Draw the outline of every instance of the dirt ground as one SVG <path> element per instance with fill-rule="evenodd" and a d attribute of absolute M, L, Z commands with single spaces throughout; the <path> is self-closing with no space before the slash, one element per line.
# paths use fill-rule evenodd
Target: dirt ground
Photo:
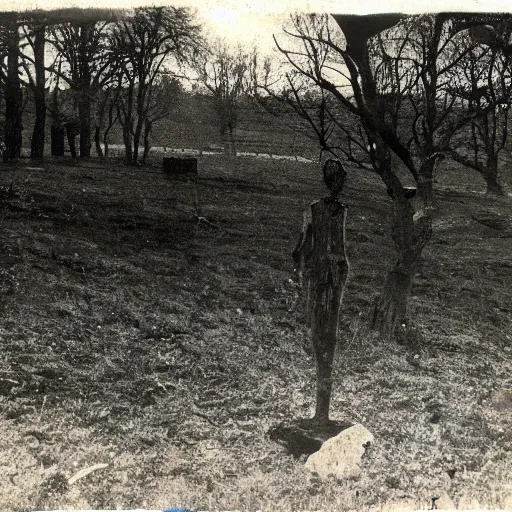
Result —
<path fill-rule="evenodd" d="M 344 201 L 349 207 L 348 238 L 351 273 L 344 301 L 340 346 L 337 357 L 332 418 L 361 423 L 376 436 L 359 479 L 321 481 L 268 436 L 269 428 L 288 418 L 308 417 L 313 411 L 314 369 L 301 299 L 292 282 L 291 252 L 300 228 L 302 209 L 323 193 L 318 165 L 236 158 L 212 157 L 200 160 L 197 183 L 167 178 L 158 167 L 128 168 L 118 161 L 51 162 L 35 169 L 27 162 L 0 167 L 0 510 L 31 508 L 165 508 L 181 506 L 204 510 L 381 510 L 399 503 L 416 509 L 430 506 L 432 496 L 449 496 L 455 504 L 512 509 L 512 202 L 482 195 L 483 184 L 447 166 L 439 177 L 434 235 L 416 275 L 410 309 L 412 322 L 395 343 L 383 343 L 365 329 L 367 311 L 382 286 L 394 255 L 389 232 L 390 201 L 377 177 L 366 171 L 350 169 Z M 96 470 L 69 484 L 69 477 L 98 463 Z"/>

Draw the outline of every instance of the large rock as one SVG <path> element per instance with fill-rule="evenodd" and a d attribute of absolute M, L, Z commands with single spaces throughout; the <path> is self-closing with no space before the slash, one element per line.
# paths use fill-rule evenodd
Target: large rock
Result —
<path fill-rule="evenodd" d="M 289 453 L 295 457 L 299 458 L 304 455 L 308 456 L 318 451 L 326 441 L 336 436 L 344 430 L 352 426 L 349 422 L 330 420 L 326 422 L 318 423 L 313 419 L 299 419 L 282 423 L 269 429 L 269 435 L 270 439 L 283 443 Z"/>
<path fill-rule="evenodd" d="M 322 478 L 332 475 L 338 478 L 358 477 L 361 472 L 361 459 L 365 452 L 365 447 L 374 440 L 373 436 L 366 428 L 359 424 L 357 424 L 343 431 L 338 435 L 326 441 L 322 446 L 319 451 L 311 455 L 307 460 L 305 465 L 310 471 L 315 472 Z"/>
<path fill-rule="evenodd" d="M 436 501 L 436 505 L 438 510 L 456 510 L 456 508 L 451 498 L 446 491 L 443 491 L 440 495 Z"/>
<path fill-rule="evenodd" d="M 503 497 L 502 496 L 501 504 L 501 508 L 504 510 L 512 510 L 512 494 L 508 494 Z M 507 491 L 510 492 L 510 491 L 511 490 Z"/>

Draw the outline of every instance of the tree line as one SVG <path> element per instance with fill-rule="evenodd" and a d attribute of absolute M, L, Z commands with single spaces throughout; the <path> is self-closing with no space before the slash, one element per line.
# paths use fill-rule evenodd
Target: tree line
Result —
<path fill-rule="evenodd" d="M 4 161 L 19 159 L 22 142 L 22 116 L 27 90 L 33 102 L 35 118 L 31 141 L 31 159 L 44 158 L 47 114 L 51 117 L 52 136 L 63 139 L 66 132 L 72 156 L 89 158 L 93 145 L 99 155 L 108 154 L 108 134 L 117 122 L 121 127 L 126 161 L 133 164 L 146 160 L 150 147 L 150 137 L 154 123 L 171 114 L 183 90 L 182 80 L 193 80 L 213 97 L 221 133 L 233 134 L 237 117 L 237 103 L 246 90 L 250 64 L 249 53 L 240 48 L 232 49 L 221 41 L 207 41 L 193 12 L 187 8 L 165 6 L 136 8 L 132 10 L 68 9 L 3 13 L 0 23 L 0 79 L 5 109 L 3 132 L 5 146 Z M 77 153 L 74 141 L 79 134 L 80 145 Z"/>
<path fill-rule="evenodd" d="M 47 112 L 52 117 L 51 132 L 66 130 L 72 152 L 76 134 L 80 136 L 79 157 L 88 158 L 94 143 L 98 155 L 108 153 L 108 135 L 115 123 L 120 123 L 127 162 L 135 165 L 147 158 L 153 124 L 171 113 L 181 91 L 181 80 L 195 79 L 214 99 L 221 133 L 233 139 L 241 98 L 250 94 L 265 110 L 295 119 L 294 127 L 308 132 L 322 152 L 378 174 L 393 203 L 391 226 L 397 258 L 371 314 L 371 325 L 389 337 L 405 322 L 413 279 L 424 248 L 431 238 L 435 203 L 435 175 L 438 162 L 449 158 L 479 172 L 486 181 L 488 193 L 504 194 L 498 179 L 499 158 L 507 143 L 512 90 L 512 15 L 449 13 L 414 15 L 391 14 L 366 16 L 313 14 L 293 14 L 282 35 L 274 38 L 281 60 L 259 60 L 255 51 L 229 48 L 224 42 L 208 42 L 189 8 L 165 7 L 142 7 L 129 11 L 68 9 L 3 13 L 0 23 L 0 82 L 5 105 L 4 160 L 18 159 L 21 149 L 23 90 L 31 91 L 36 116 L 31 141 L 31 158 L 43 159 Z"/>

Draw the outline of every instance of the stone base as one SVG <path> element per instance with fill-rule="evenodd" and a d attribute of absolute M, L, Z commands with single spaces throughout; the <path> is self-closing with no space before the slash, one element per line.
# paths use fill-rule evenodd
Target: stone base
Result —
<path fill-rule="evenodd" d="M 303 455 L 310 455 L 318 451 L 325 441 L 337 435 L 354 424 L 332 420 L 320 423 L 312 419 L 297 419 L 284 422 L 270 429 L 268 433 L 271 440 L 283 443 L 290 454 L 297 458 Z"/>

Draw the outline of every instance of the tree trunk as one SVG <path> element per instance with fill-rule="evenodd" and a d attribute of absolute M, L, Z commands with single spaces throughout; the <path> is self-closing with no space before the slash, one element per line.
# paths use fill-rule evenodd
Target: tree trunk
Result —
<path fill-rule="evenodd" d="M 103 152 L 101 147 L 100 138 L 100 126 L 96 124 L 95 131 L 95 136 L 94 136 L 96 151 L 99 157 L 104 157 Z"/>
<path fill-rule="evenodd" d="M 134 165 L 138 165 L 139 159 L 139 151 L 141 140 L 143 133 L 144 124 L 147 117 L 147 113 L 145 109 L 146 87 L 151 87 L 151 86 L 139 84 L 139 88 L 137 92 L 136 113 L 136 119 L 137 119 L 134 132 L 133 133 L 133 153 L 132 162 Z"/>
<path fill-rule="evenodd" d="M 397 255 L 396 263 L 388 275 L 383 291 L 376 301 L 373 311 L 371 326 L 378 331 L 382 339 L 389 339 L 394 336 L 398 326 L 406 322 L 407 316 L 407 306 L 412 286 L 413 279 L 423 248 L 431 236 L 431 215 L 429 211 L 423 211 L 419 217 L 415 220 L 413 207 L 410 201 L 403 196 L 393 196 L 394 208 L 392 226 L 392 235 Z M 427 191 L 427 197 L 432 195 Z"/>
<path fill-rule="evenodd" d="M 104 156 L 107 157 L 109 153 L 109 149 L 108 136 L 110 130 L 113 125 L 109 125 L 105 130 L 103 137 L 104 152 Z"/>
<path fill-rule="evenodd" d="M 418 198 L 422 198 L 423 206 L 426 208 L 431 208 L 434 206 L 433 191 L 433 176 L 432 174 L 429 176 L 421 176 L 417 184 L 417 192 Z"/>
<path fill-rule="evenodd" d="M 19 75 L 19 44 L 20 40 L 17 23 L 15 18 L 12 26 L 9 27 L 8 46 L 8 53 L 7 74 L 5 88 L 5 140 L 6 150 L 4 153 L 4 161 L 15 160 L 21 156 L 22 138 L 22 94 Z"/>
<path fill-rule="evenodd" d="M 91 65 L 89 51 L 90 46 L 92 42 L 93 30 L 89 24 L 80 25 L 80 40 L 77 65 L 79 73 L 78 88 L 79 97 L 78 100 L 78 108 L 80 144 L 80 158 L 89 158 L 91 153 L 91 96 L 92 92 L 91 87 Z"/>
<path fill-rule="evenodd" d="M 122 108 L 118 107 L 118 118 L 119 118 L 123 128 L 123 140 L 125 147 L 125 159 L 127 164 L 133 164 L 132 134 L 133 124 L 133 105 L 134 85 L 131 81 L 128 86 L 126 104 L 126 111 L 124 117 L 123 115 Z"/>
<path fill-rule="evenodd" d="M 145 121 L 144 138 L 144 150 L 143 157 L 142 159 L 144 163 L 146 163 L 148 158 L 151 147 L 150 141 L 150 137 L 152 129 L 152 121 L 147 120 Z"/>
<path fill-rule="evenodd" d="M 114 110 L 116 106 L 113 100 L 110 104 L 109 107 L 109 114 L 108 118 L 109 118 L 108 124 L 105 130 L 103 138 L 104 148 L 104 154 L 107 158 L 109 149 L 108 144 L 108 135 L 112 127 L 113 127 L 119 116 L 118 114 L 114 119 Z"/>
<path fill-rule="evenodd" d="M 123 127 L 123 137 L 125 148 L 125 158 L 127 163 L 131 164 L 133 161 L 133 153 L 131 137 L 131 131 L 129 126 L 128 123 Z"/>
<path fill-rule="evenodd" d="M 76 159 L 77 155 L 76 146 L 75 138 L 76 140 L 77 131 L 75 123 L 67 123 L 66 126 L 66 131 L 70 152 L 73 159 Z"/>
<path fill-rule="evenodd" d="M 80 97 L 78 103 L 79 126 L 80 144 L 80 158 L 90 158 L 91 140 L 91 112 L 90 91 L 86 89 L 81 91 Z"/>
<path fill-rule="evenodd" d="M 493 158 L 488 158 L 486 168 L 483 176 L 486 182 L 486 194 L 490 195 L 501 196 L 506 196 L 504 189 L 498 181 L 498 163 L 497 159 Z"/>
<path fill-rule="evenodd" d="M 35 120 L 31 144 L 31 159 L 38 159 L 42 160 L 44 156 L 45 130 L 46 112 L 45 83 L 45 69 L 44 65 L 45 49 L 45 27 L 41 26 L 35 31 L 34 42 L 34 50 L 35 84 L 34 96 Z"/>
<path fill-rule="evenodd" d="M 137 121 L 137 123 L 133 137 L 133 150 L 132 163 L 135 165 L 139 164 L 138 163 L 138 159 L 139 149 L 142 132 L 142 121 L 140 117 L 139 117 Z"/>
<path fill-rule="evenodd" d="M 424 160 L 419 170 L 419 179 L 417 185 L 417 192 L 418 198 L 422 201 L 424 208 L 430 209 L 434 207 L 433 191 L 434 173 L 438 160 L 443 160 L 445 156 L 435 152 L 432 148 L 429 151 L 430 156 L 425 159 Z"/>
<path fill-rule="evenodd" d="M 304 261 L 305 277 L 310 294 L 308 307 L 311 324 L 312 341 L 316 360 L 317 378 L 316 406 L 314 420 L 320 423 L 328 422 L 332 388 L 332 375 L 334 356 L 336 347 L 339 322 L 339 314 L 349 267 L 345 251 L 345 228 L 347 209 L 337 201 L 330 198 L 325 198 L 311 205 L 311 243 L 305 243 L 303 247 L 309 247 L 309 252 L 303 255 Z"/>
<path fill-rule="evenodd" d="M 405 256 L 400 254 L 393 270 L 388 275 L 385 285 L 381 294 L 378 298 L 374 307 L 372 322 L 372 328 L 376 329 L 383 339 L 389 339 L 393 337 L 399 325 L 403 324 L 406 320 L 408 298 L 410 294 L 415 261 L 411 260 L 408 262 Z"/>
<path fill-rule="evenodd" d="M 108 95 L 100 92 L 97 113 L 97 119 L 95 125 L 94 136 L 94 140 L 96 152 L 101 159 L 104 155 L 101 145 L 101 130 L 104 125 L 104 121 L 108 99 Z"/>
<path fill-rule="evenodd" d="M 123 118 L 120 107 L 118 107 L 118 116 L 122 125 L 123 141 L 125 148 L 125 160 L 127 164 L 132 164 L 132 156 L 131 131 L 131 113 L 130 109 Z M 128 100 L 128 110 L 130 107 L 130 103 Z"/>

